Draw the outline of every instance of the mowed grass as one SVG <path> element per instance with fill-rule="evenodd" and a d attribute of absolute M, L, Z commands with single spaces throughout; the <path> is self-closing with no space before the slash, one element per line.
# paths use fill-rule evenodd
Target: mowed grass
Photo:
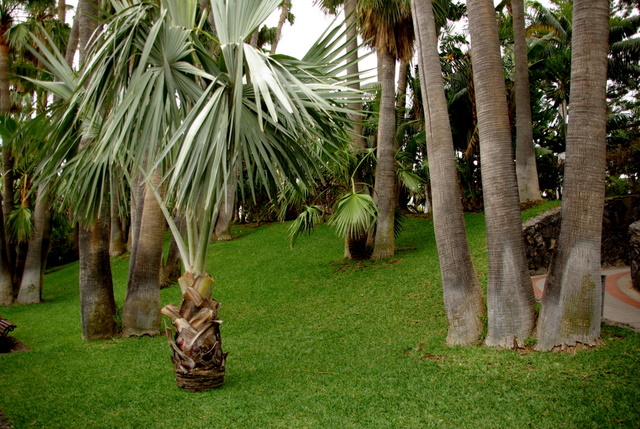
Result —
<path fill-rule="evenodd" d="M 212 392 L 188 393 L 176 388 L 167 340 L 162 337 L 85 342 L 80 340 L 77 264 L 47 275 L 43 304 L 0 308 L 0 315 L 19 325 L 15 333 L 32 351 L 0 356 L 0 407 L 16 428 L 524 428 L 640 428 L 638 397 L 640 390 L 640 335 L 621 328 L 603 327 L 603 347 L 571 354 L 504 351 L 480 347 L 445 347 L 446 325 L 432 223 L 427 217 L 408 217 L 395 258 L 380 262 L 346 263 L 342 258 L 342 241 L 327 227 L 320 227 L 311 237 L 301 237 L 293 251 L 287 246 L 287 224 L 235 227 L 233 242 L 212 244 L 209 267 L 216 280 L 214 296 L 223 303 L 221 312 L 224 349 L 229 352 L 226 385 Z M 482 282 L 486 278 L 483 215 L 471 214 L 466 216 L 473 253 Z M 124 301 L 128 258 L 114 258 L 113 267 L 118 305 Z M 181 297 L 177 285 L 162 291 L 163 301 L 178 303 Z"/>

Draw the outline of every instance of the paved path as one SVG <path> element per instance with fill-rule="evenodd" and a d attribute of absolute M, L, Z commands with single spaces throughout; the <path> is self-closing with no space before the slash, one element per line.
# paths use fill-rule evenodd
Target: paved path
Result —
<path fill-rule="evenodd" d="M 640 333 L 640 292 L 638 292 L 631 287 L 630 267 L 623 268 L 608 268 L 602 270 L 602 275 L 606 275 L 603 321 L 627 326 Z M 541 298 L 546 275 L 532 277 L 535 294 L 537 298 Z"/>

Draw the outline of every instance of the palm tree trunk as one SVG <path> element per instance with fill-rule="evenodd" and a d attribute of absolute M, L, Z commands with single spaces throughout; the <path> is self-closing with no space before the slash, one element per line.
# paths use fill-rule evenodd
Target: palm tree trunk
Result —
<path fill-rule="evenodd" d="M 83 340 L 105 339 L 112 338 L 116 333 L 116 328 L 114 318 L 116 310 L 113 288 L 108 245 L 109 223 L 107 218 L 103 217 L 97 220 L 95 224 L 89 227 L 79 227 L 80 268 L 79 273 L 82 336 Z"/>
<path fill-rule="evenodd" d="M 568 128 L 561 229 L 556 252 L 553 257 L 544 291 L 536 348 L 543 351 L 575 345 L 579 343 L 592 346 L 597 344 L 600 334 L 601 310 L 600 252 L 605 190 L 606 141 L 606 118 L 607 114 L 606 93 L 609 22 L 609 2 L 605 0 L 574 0 L 573 25 L 570 116 Z"/>
<path fill-rule="evenodd" d="M 525 340 L 531 336 L 535 324 L 534 297 L 531 281 L 527 270 L 520 216 L 518 190 L 514 165 L 503 69 L 500 52 L 495 13 L 492 0 L 468 0 L 467 5 L 468 9 L 474 84 L 476 95 L 478 123 L 487 235 L 488 259 L 488 278 L 487 295 L 488 317 L 488 334 L 485 345 L 510 348 L 524 345 Z"/>
<path fill-rule="evenodd" d="M 218 215 L 214 232 L 217 241 L 229 241 L 233 239 L 230 233 L 231 224 L 234 216 L 234 210 L 236 199 L 236 195 L 239 169 L 235 168 L 234 170 L 229 176 L 226 186 L 226 195 L 224 203 Z"/>
<path fill-rule="evenodd" d="M 114 319 L 116 312 L 109 255 L 109 229 L 108 212 L 107 208 L 103 206 L 100 216 L 93 225 L 80 225 L 78 234 L 80 261 L 79 279 L 82 331 L 82 339 L 87 340 L 113 337 L 116 329 Z M 85 62 L 87 54 L 87 46 L 90 36 L 97 27 L 98 21 L 93 17 L 97 15 L 98 7 L 98 0 L 80 0 L 77 8 L 78 22 L 78 40 L 80 64 Z"/>
<path fill-rule="evenodd" d="M 14 294 L 11 272 L 8 265 L 6 252 L 5 235 L 5 225 L 2 211 L 0 209 L 0 306 L 7 306 L 13 304 Z"/>
<path fill-rule="evenodd" d="M 51 233 L 51 199 L 49 186 L 39 185 L 34 214 L 34 234 L 29 243 L 17 301 L 21 304 L 31 304 L 41 302 L 44 273 L 46 259 L 42 255 L 47 253 L 48 244 Z"/>
<path fill-rule="evenodd" d="M 276 28 L 276 32 L 274 40 L 271 46 L 271 52 L 275 54 L 282 33 L 282 29 L 287 18 L 291 5 L 291 0 L 283 0 L 281 7 L 281 11 L 278 22 Z"/>
<path fill-rule="evenodd" d="M 57 13 L 57 19 L 63 23 L 65 23 L 66 17 L 66 1 L 64 0 L 58 0 Z"/>
<path fill-rule="evenodd" d="M 406 106 L 407 94 L 408 78 L 410 70 L 410 62 L 404 59 L 400 61 L 399 70 L 398 82 L 397 87 L 397 100 L 396 107 L 398 111 L 400 119 L 404 114 L 404 110 Z"/>
<path fill-rule="evenodd" d="M 352 76 L 354 81 L 348 86 L 356 91 L 360 91 L 360 84 L 357 80 L 359 76 L 358 53 L 357 49 L 358 43 L 358 30 L 356 26 L 356 12 L 357 0 L 346 0 L 344 3 L 344 12 L 345 20 L 348 31 L 346 36 L 348 40 L 346 50 L 352 53 L 347 62 L 351 64 L 347 69 L 347 75 Z M 350 147 L 353 154 L 358 158 L 365 152 L 367 145 L 365 138 L 363 136 L 362 117 L 358 114 L 351 114 L 350 118 L 353 122 L 350 138 Z M 353 237 L 348 234 L 345 238 L 344 257 L 351 260 L 353 257 L 362 258 L 366 258 L 367 254 L 366 247 L 366 237 Z M 361 191 L 364 187 L 361 183 L 362 175 L 355 175 L 356 191 Z M 352 111 L 357 112 L 362 111 L 362 105 L 357 103 L 353 103 L 348 106 Z"/>
<path fill-rule="evenodd" d="M 13 170 L 14 166 L 14 161 L 12 151 L 9 145 L 3 144 L 2 149 L 2 208 L 4 220 L 9 218 L 14 208 L 14 183 L 15 179 Z M 9 60 L 9 45 L 6 43 L 0 43 L 0 112 L 5 115 L 9 114 L 11 108 L 9 84 L 9 75 L 10 71 Z M 5 251 L 7 259 L 7 267 L 13 278 L 15 267 L 16 255 L 15 244 L 11 238 L 5 235 L 4 239 L 5 245 Z M 14 287 L 18 287 L 17 283 Z"/>
<path fill-rule="evenodd" d="M 220 331 L 221 321 L 217 319 L 220 303 L 212 298 L 213 279 L 207 274 L 196 276 L 188 272 L 178 280 L 183 294 L 183 300 L 180 307 L 171 304 L 164 307 L 161 313 L 171 319 L 176 331 L 174 336 L 171 330 L 166 331 L 169 343 L 173 351 L 172 359 L 176 375 L 176 382 L 180 388 L 190 391 L 201 391 L 208 390 L 218 387 L 224 383 L 225 365 L 227 353 L 223 353 Z"/>
<path fill-rule="evenodd" d="M 167 287 L 176 282 L 182 274 L 182 262 L 178 246 L 174 236 L 170 245 L 166 260 L 162 268 L 160 287 Z M 186 228 L 184 216 L 181 214 L 176 213 L 174 216 L 174 221 L 181 235 L 184 235 L 185 229 Z"/>
<path fill-rule="evenodd" d="M 163 243 L 163 236 L 165 228 L 165 218 L 150 185 L 146 185 L 141 209 L 138 236 L 131 254 L 127 292 L 122 314 L 123 336 L 127 337 L 131 336 L 156 335 L 160 333 L 160 271 L 162 259 Z M 157 187 L 161 181 L 160 172 L 158 171 L 153 174 L 151 186 Z"/>
<path fill-rule="evenodd" d="M 525 36 L 524 5 L 523 0 L 511 0 L 514 42 L 514 59 L 515 65 L 514 78 L 516 105 L 516 171 L 518 183 L 520 203 L 541 200 L 536 163 L 536 157 L 533 143 L 532 116 L 530 102 L 530 91 L 527 46 Z"/>
<path fill-rule="evenodd" d="M 375 181 L 375 198 L 379 211 L 374 248 L 371 259 L 376 260 L 390 257 L 394 255 L 395 240 L 394 235 L 395 187 L 395 145 L 394 141 L 396 121 L 395 110 L 395 56 L 386 49 L 378 52 L 381 64 L 382 74 L 380 78 L 382 87 L 378 131 L 377 162 Z"/>
<path fill-rule="evenodd" d="M 453 143 L 439 57 L 434 15 L 431 0 L 413 0 L 413 15 L 419 49 L 419 67 L 427 135 L 427 152 L 430 168 L 430 178 L 433 202 L 433 219 L 443 285 L 444 299 L 449 329 L 448 328 L 447 345 L 469 345 L 478 341 L 483 329 L 484 301 L 482 292 L 474 270 L 467 240 L 461 198 L 461 192 L 458 182 Z"/>
<path fill-rule="evenodd" d="M 110 257 L 116 257 L 126 253 L 126 243 L 120 214 L 118 193 L 112 185 L 110 204 Z"/>

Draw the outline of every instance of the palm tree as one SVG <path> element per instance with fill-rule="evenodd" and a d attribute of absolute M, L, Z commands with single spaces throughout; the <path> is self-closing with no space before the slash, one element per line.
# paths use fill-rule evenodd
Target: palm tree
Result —
<path fill-rule="evenodd" d="M 516 106 L 516 172 L 518 183 L 520 203 L 529 201 L 536 202 L 542 200 L 539 186 L 535 151 L 533 145 L 532 116 L 530 102 L 529 67 L 525 31 L 524 8 L 524 0 L 511 0 L 511 4 L 514 46 L 514 79 Z"/>
<path fill-rule="evenodd" d="M 609 2 L 605 0 L 590 1 L 575 0 L 573 12 L 573 44 L 571 62 L 571 113 L 568 128 L 561 230 L 542 299 L 542 307 L 538 329 L 537 350 L 548 350 L 581 344 L 594 346 L 600 335 L 601 307 L 600 256 L 602 220 L 605 190 L 606 128 L 607 103 L 606 98 L 609 28 Z"/>
<path fill-rule="evenodd" d="M 211 2 L 211 13 L 219 44 L 219 58 L 214 62 L 195 25 L 197 1 L 166 0 L 159 5 L 147 2 L 111 1 L 117 11 L 96 41 L 81 82 L 72 93 L 64 118 L 80 118 L 94 139 L 69 161 L 66 157 L 76 138 L 72 132 L 60 140 L 47 164 L 50 171 L 61 171 L 68 180 L 68 193 L 75 189 L 76 202 L 85 215 L 96 219 L 110 165 L 126 166 L 129 177 L 142 170 L 147 191 L 155 196 L 176 240 L 186 272 L 178 281 L 184 294 L 182 306 L 166 306 L 162 312 L 171 318 L 177 332 L 170 340 L 178 383 L 183 388 L 193 390 L 215 387 L 223 381 L 226 355 L 222 351 L 218 317 L 219 303 L 212 299 L 213 281 L 206 268 L 208 243 L 231 175 L 239 165 L 246 165 L 248 185 L 255 190 L 258 175 L 263 183 L 299 185 L 310 182 L 317 167 L 318 141 L 330 146 L 342 145 L 334 129 L 346 126 L 348 110 L 342 106 L 360 95 L 338 84 L 343 67 L 333 65 L 331 58 L 341 57 L 323 48 L 328 54 L 313 64 L 286 57 L 272 57 L 244 42 L 279 4 L 279 0 L 215 0 Z M 181 233 L 172 216 L 174 208 L 185 216 L 186 236 Z M 104 105 L 112 106 L 106 115 L 98 108 Z M 162 171 L 160 183 L 156 181 L 158 171 Z"/>
<path fill-rule="evenodd" d="M 99 214 L 95 216 L 95 221 L 91 223 L 80 222 L 78 233 L 80 264 L 79 271 L 79 282 L 83 339 L 88 340 L 102 338 L 110 338 L 115 334 L 116 328 L 114 318 L 116 311 L 109 254 L 109 230 L 108 209 L 104 203 L 97 209 Z M 80 0 L 78 4 L 78 33 L 79 61 L 82 66 L 87 62 L 90 38 L 98 26 L 99 0 Z M 89 144 L 89 140 L 85 139 L 80 145 L 85 146 Z M 106 195 L 103 190 L 101 196 Z"/>
<path fill-rule="evenodd" d="M 280 6 L 281 10 L 275 33 L 273 42 L 271 44 L 271 52 L 276 54 L 277 47 L 279 43 L 281 36 L 283 27 L 285 22 L 288 21 L 292 24 L 291 5 L 291 0 L 283 0 Z"/>
<path fill-rule="evenodd" d="M 436 26 L 432 2 L 427 0 L 412 1 L 414 22 L 419 51 L 419 69 L 427 135 L 427 152 L 430 168 L 430 177 L 433 202 L 433 217 L 442 278 L 445 305 L 449 327 L 447 345 L 467 345 L 478 341 L 483 328 L 482 317 L 484 310 L 483 295 L 473 267 L 467 241 L 451 131 L 437 45 Z"/>
<path fill-rule="evenodd" d="M 6 34 L 13 24 L 14 19 L 13 14 L 16 6 L 18 2 L 9 0 L 2 0 L 0 3 L 0 113 L 6 117 L 9 115 L 11 108 L 9 79 L 10 73 L 10 47 L 7 39 Z M 14 162 L 12 150 L 8 141 L 3 138 L 2 151 L 2 205 L 3 217 L 5 221 L 9 218 L 14 208 L 14 175 L 13 168 Z M 2 289 L 7 290 L 8 286 L 4 284 L 6 271 L 8 269 L 13 278 L 13 269 L 16 257 L 14 244 L 6 235 L 3 240 L 6 247 L 5 251 L 0 253 L 7 259 L 2 265 Z M 13 298 L 13 280 L 11 286 L 11 295 Z M 9 296 L 6 291 L 4 295 Z"/>
<path fill-rule="evenodd" d="M 525 340 L 531 336 L 535 323 L 534 296 L 525 258 L 519 206 L 518 191 L 512 152 L 510 127 L 502 62 L 500 52 L 495 13 L 492 0 L 470 0 L 466 3 L 468 8 L 474 83 L 476 94 L 482 175 L 487 233 L 488 265 L 487 305 L 488 309 L 488 335 L 485 341 L 486 345 L 510 348 L 523 345 Z"/>
<path fill-rule="evenodd" d="M 376 259 L 388 258 L 394 254 L 395 241 L 394 220 L 396 203 L 395 144 L 396 115 L 395 110 L 395 59 L 406 59 L 412 57 L 414 36 L 409 0 L 396 0 L 383 2 L 372 0 L 363 0 L 358 3 L 358 16 L 363 38 L 377 51 L 380 74 L 381 94 L 377 140 L 377 163 L 375 183 L 375 200 L 379 210 L 379 214 L 376 229 L 374 249 L 371 258 Z"/>

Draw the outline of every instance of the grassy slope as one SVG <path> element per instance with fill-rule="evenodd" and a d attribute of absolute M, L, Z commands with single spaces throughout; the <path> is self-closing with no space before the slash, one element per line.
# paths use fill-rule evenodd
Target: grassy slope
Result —
<path fill-rule="evenodd" d="M 175 386 L 168 347 L 163 337 L 90 342 L 80 341 L 76 264 L 47 276 L 43 304 L 2 308 L 0 315 L 19 325 L 14 334 L 32 348 L 31 352 L 0 356 L 0 407 L 16 427 L 79 428 L 191 428 L 236 427 L 382 428 L 415 427 L 464 428 L 638 427 L 637 397 L 640 390 L 640 335 L 618 328 L 604 328 L 604 347 L 571 355 L 510 352 L 477 347 L 445 348 L 446 328 L 431 221 L 422 218 L 409 218 L 395 259 L 377 263 L 344 263 L 341 259 L 342 241 L 329 229 L 321 226 L 311 238 L 301 238 L 293 251 L 287 247 L 286 225 L 271 224 L 258 228 L 236 227 L 237 240 L 212 245 L 210 268 L 217 281 L 215 295 L 222 303 L 223 337 L 228 355 L 227 383 L 219 390 L 196 394 L 183 392 Z M 483 215 L 467 215 L 471 241 L 481 277 L 485 274 Z M 116 259 L 113 264 L 119 305 L 123 302 L 127 259 Z M 176 285 L 162 292 L 164 302 L 179 302 L 179 291 Z"/>

